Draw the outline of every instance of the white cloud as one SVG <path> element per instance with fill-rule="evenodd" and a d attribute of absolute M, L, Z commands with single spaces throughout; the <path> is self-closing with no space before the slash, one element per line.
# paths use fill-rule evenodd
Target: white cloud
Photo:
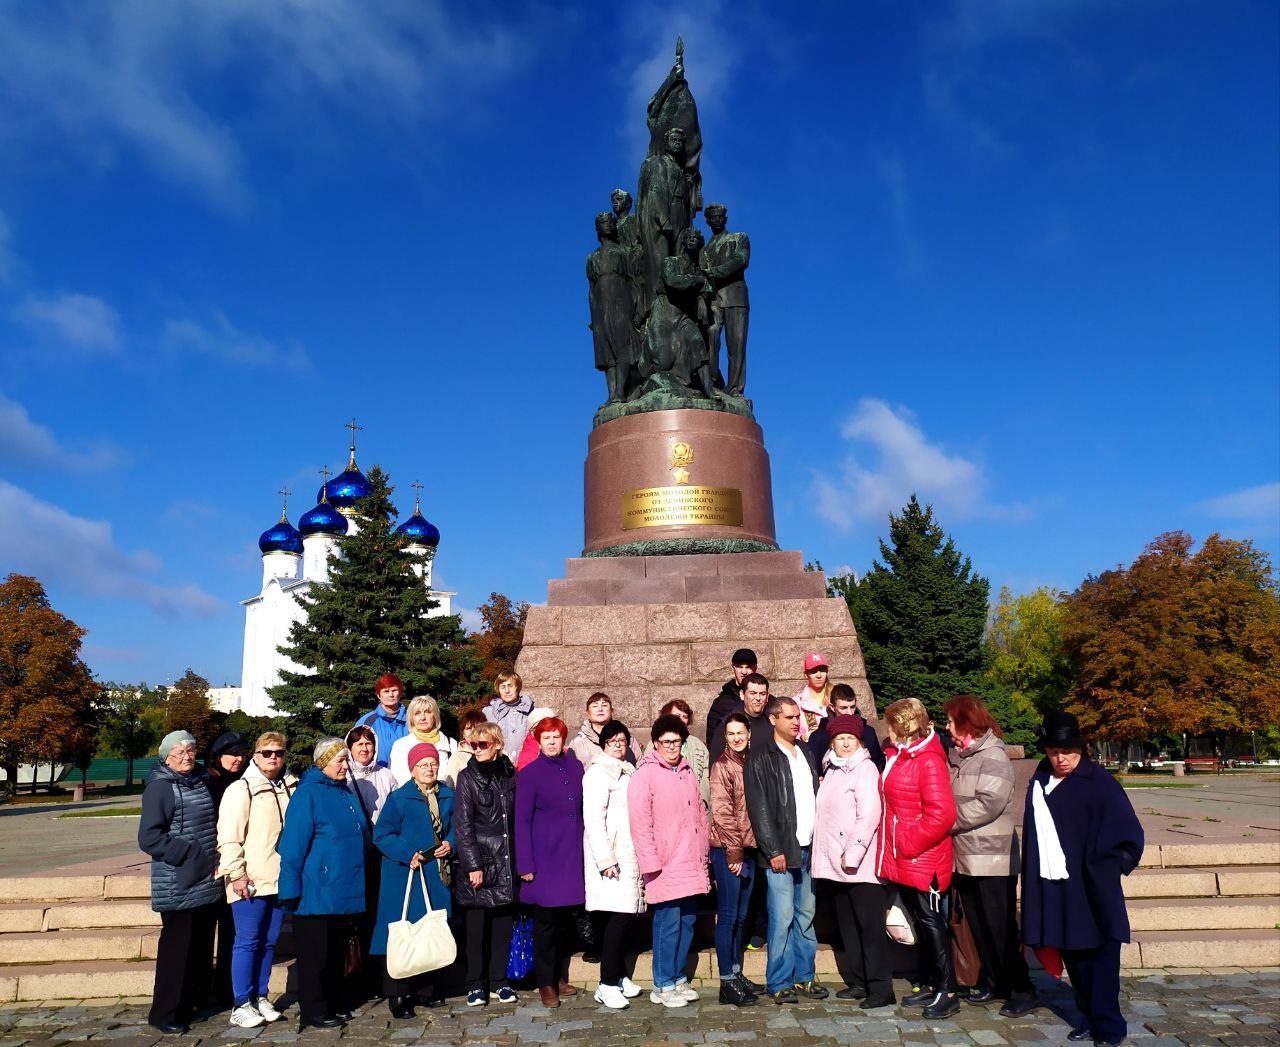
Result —
<path fill-rule="evenodd" d="M 150 580 L 162 567 L 157 557 L 148 551 L 126 552 L 117 546 L 109 522 L 78 517 L 4 480 L 0 480 L 0 502 L 6 509 L 0 520 L 0 561 L 6 569 L 36 576 L 44 582 L 87 596 L 144 602 L 161 614 L 190 614 L 203 617 L 221 610 L 220 602 L 196 585 L 166 586 Z"/>
<path fill-rule="evenodd" d="M 292 341 L 282 346 L 259 334 L 240 331 L 222 312 L 214 310 L 208 325 L 188 319 L 169 319 L 164 325 L 162 340 L 166 347 L 174 352 L 199 354 L 229 363 L 253 367 L 279 367 L 302 369 L 310 365 L 302 345 Z"/>
<path fill-rule="evenodd" d="M 48 0 L 36 5 L 0 5 L 0 39 L 5 40 L 5 60 L 0 65 L 0 136 L 19 148 L 37 145 L 66 150 L 95 166 L 109 165 L 126 150 L 166 178 L 194 189 L 228 210 L 242 209 L 251 196 L 240 132 L 210 105 L 211 85 L 234 80 L 244 126 L 279 123 L 292 128 L 325 120 L 334 109 L 353 110 L 362 117 L 411 123 L 429 112 L 452 108 L 469 88 L 501 80 L 526 59 L 533 33 L 528 24 L 486 16 L 463 19 L 443 0 L 386 0 L 372 5 L 359 0 L 220 0 L 216 3 L 158 3 L 134 0 L 92 5 L 69 0 Z"/>
<path fill-rule="evenodd" d="M 452 611 L 460 616 L 462 628 L 468 633 L 475 633 L 481 631 L 484 627 L 484 622 L 478 610 L 474 609 L 455 606 Z"/>
<path fill-rule="evenodd" d="M 1208 515 L 1222 518 L 1267 521 L 1273 523 L 1280 519 L 1280 482 L 1254 486 L 1202 501 L 1196 506 L 1200 511 Z"/>
<path fill-rule="evenodd" d="M 111 444 L 100 444 L 85 452 L 72 451 L 61 445 L 48 427 L 32 420 L 24 407 L 0 393 L 0 464 L 11 467 L 32 467 L 62 469 L 81 471 L 110 468 L 120 465 L 125 459 L 123 452 Z"/>
<path fill-rule="evenodd" d="M 88 295 L 63 292 L 48 298 L 29 297 L 12 310 L 12 316 L 33 331 L 51 333 L 64 342 L 81 349 L 92 351 L 116 352 L 121 346 L 120 316 L 116 309 L 101 299 Z"/>
<path fill-rule="evenodd" d="M 856 519 L 882 521 L 889 513 L 900 511 L 913 493 L 952 519 L 990 518 L 1023 519 L 1031 514 L 1025 506 L 1000 506 L 987 501 L 989 482 L 981 465 L 967 458 L 948 453 L 940 446 L 930 442 L 909 411 L 893 408 L 879 399 L 863 398 L 840 430 L 846 440 L 867 445 L 872 449 L 870 465 L 856 455 L 847 456 L 837 479 L 818 477 L 818 514 L 841 529 L 848 529 Z"/>
<path fill-rule="evenodd" d="M 12 248 L 12 230 L 9 222 L 4 212 L 0 210 L 0 283 L 7 282 L 18 267 L 19 261 Z"/>

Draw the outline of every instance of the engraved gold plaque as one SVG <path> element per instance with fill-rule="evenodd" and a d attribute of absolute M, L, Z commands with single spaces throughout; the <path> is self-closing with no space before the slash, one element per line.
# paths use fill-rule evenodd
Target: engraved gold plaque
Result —
<path fill-rule="evenodd" d="M 721 487 L 688 485 L 645 488 L 625 492 L 622 503 L 624 529 L 659 526 L 742 526 L 743 520 L 741 490 Z"/>

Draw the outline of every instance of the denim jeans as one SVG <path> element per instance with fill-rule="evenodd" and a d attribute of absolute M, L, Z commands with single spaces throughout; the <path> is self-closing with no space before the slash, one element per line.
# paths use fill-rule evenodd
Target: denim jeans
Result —
<path fill-rule="evenodd" d="M 692 940 L 697 907 L 697 896 L 650 904 L 653 923 L 652 973 L 655 990 L 669 989 L 679 982 L 686 981 L 685 967 Z"/>
<path fill-rule="evenodd" d="M 717 913 L 715 940 L 719 976 L 723 979 L 740 972 L 744 944 L 742 938 L 748 910 L 755 871 L 753 852 L 747 852 L 739 876 L 730 872 L 725 848 L 712 848 L 710 853 L 717 891 Z"/>
<path fill-rule="evenodd" d="M 766 969 L 767 990 L 772 993 L 814 979 L 817 943 L 813 927 L 815 904 L 810 871 L 810 847 L 801 848 L 800 868 L 777 873 L 766 867 L 768 911 L 768 953 Z"/>
<path fill-rule="evenodd" d="M 254 998 L 267 996 L 276 943 L 280 933 L 284 912 L 274 894 L 235 901 L 230 907 L 235 926 L 235 936 L 232 951 L 231 973 L 232 989 L 236 1006 L 244 1005 Z"/>

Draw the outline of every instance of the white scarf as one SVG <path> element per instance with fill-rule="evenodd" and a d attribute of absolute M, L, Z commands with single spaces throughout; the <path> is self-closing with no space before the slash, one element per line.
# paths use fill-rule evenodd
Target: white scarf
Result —
<path fill-rule="evenodd" d="M 1040 878 L 1048 880 L 1065 880 L 1069 878 L 1065 857 L 1051 812 L 1048 807 L 1043 786 L 1039 780 L 1033 783 L 1032 796 L 1033 815 L 1037 838 Z"/>

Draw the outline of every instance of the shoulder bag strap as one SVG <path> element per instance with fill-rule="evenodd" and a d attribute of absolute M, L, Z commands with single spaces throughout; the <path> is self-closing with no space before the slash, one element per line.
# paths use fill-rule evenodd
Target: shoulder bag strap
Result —
<path fill-rule="evenodd" d="M 414 881 L 412 870 L 407 878 L 402 909 L 401 921 L 407 921 L 411 888 Z M 421 887 L 427 914 L 434 912 L 430 901 L 422 865 L 416 870 Z"/>

